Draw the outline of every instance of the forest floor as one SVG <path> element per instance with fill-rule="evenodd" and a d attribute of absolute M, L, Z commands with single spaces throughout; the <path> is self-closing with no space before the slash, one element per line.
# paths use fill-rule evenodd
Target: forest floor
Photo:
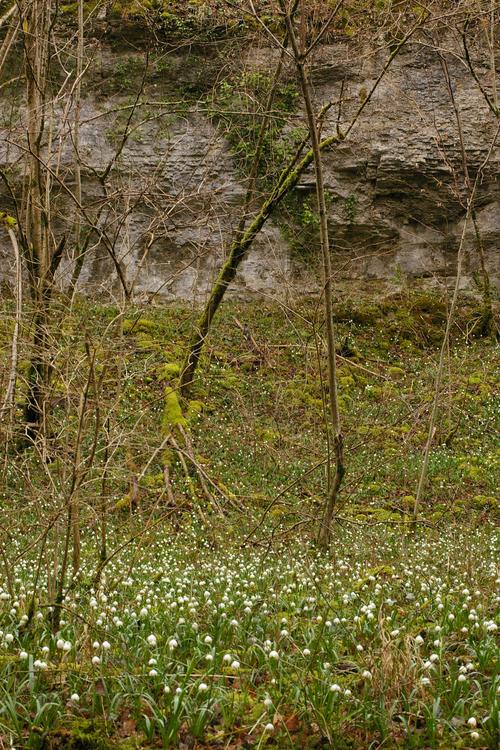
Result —
<path fill-rule="evenodd" d="M 498 388 L 497 345 L 490 338 L 477 337 L 478 306 L 472 297 L 462 297 L 446 356 L 427 484 L 415 529 L 411 524 L 447 310 L 446 299 L 424 290 L 388 291 L 364 285 L 340 291 L 334 314 L 338 329 L 339 386 L 347 468 L 329 552 L 318 551 L 314 542 L 325 490 L 324 347 L 320 302 L 310 298 L 285 304 L 228 302 L 217 320 L 189 400 L 178 400 L 174 382 L 197 311 L 180 306 L 119 309 L 79 300 L 70 312 L 56 299 L 50 344 L 52 373 L 45 438 L 23 451 L 16 450 L 20 420 L 2 434 L 0 625 L 0 747 L 95 750 L 160 747 L 199 748 L 496 748 L 499 734 L 498 615 Z M 60 623 L 55 630 L 52 606 L 63 559 L 68 507 L 77 508 L 81 524 L 81 552 L 77 576 L 68 567 Z M 7 302 L 0 318 L 0 361 L 6 372 L 14 320 Z M 23 323 L 18 400 L 21 406 L 29 363 L 29 319 Z M 187 450 L 176 452 L 164 436 L 172 429 Z"/>

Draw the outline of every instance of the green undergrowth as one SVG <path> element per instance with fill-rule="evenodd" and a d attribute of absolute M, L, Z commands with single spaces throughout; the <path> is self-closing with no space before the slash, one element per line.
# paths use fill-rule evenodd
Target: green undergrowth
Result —
<path fill-rule="evenodd" d="M 393 291 L 373 283 L 336 289 L 335 315 L 340 406 L 347 471 L 336 513 L 330 552 L 319 554 L 313 541 L 326 490 L 324 396 L 326 357 L 320 300 L 310 297 L 286 303 L 226 301 L 216 319 L 190 393 L 182 398 L 177 387 L 186 347 L 198 312 L 181 305 L 118 308 L 78 299 L 70 311 L 55 297 L 48 335 L 52 377 L 46 397 L 45 438 L 19 449 L 30 356 L 31 315 L 22 320 L 13 432 L 2 424 L 1 539 L 0 598 L 0 740 L 4 746 L 41 750 L 131 750 L 135 748 L 190 748 L 403 749 L 497 748 L 498 733 L 497 561 L 499 376 L 497 343 L 476 335 L 480 308 L 472 296 L 461 297 L 445 362 L 436 431 L 418 526 L 411 524 L 447 310 L 446 300 L 424 289 Z M 77 575 L 68 570 L 59 626 L 53 628 L 54 584 L 61 562 L 69 498 L 79 503 L 81 558 Z M 7 374 L 15 315 L 13 301 L 6 300 L 0 316 L 0 371 Z"/>
<path fill-rule="evenodd" d="M 275 304 L 228 302 L 221 311 L 207 344 L 196 381 L 187 399 L 181 399 L 176 382 L 195 313 L 181 307 L 130 309 L 121 318 L 113 307 L 97 306 L 81 300 L 70 315 L 63 316 L 57 343 L 59 348 L 49 399 L 54 404 L 52 432 L 65 431 L 66 441 L 52 444 L 54 465 L 64 462 L 77 426 L 76 406 L 86 375 L 81 330 L 87 330 L 95 356 L 95 368 L 100 384 L 101 412 L 109 413 L 109 430 L 121 434 L 110 469 L 115 502 L 128 493 L 130 477 L 140 472 L 170 427 L 181 426 L 189 430 L 199 463 L 215 482 L 220 482 L 251 507 L 262 507 L 291 482 L 297 482 L 271 510 L 281 520 L 292 520 L 305 503 L 313 511 L 321 505 L 325 486 L 324 462 L 326 447 L 322 382 L 326 379 L 324 341 L 317 301 L 310 299 L 285 308 Z M 338 346 L 338 381 L 347 470 L 341 501 L 346 513 L 359 518 L 407 522 L 416 490 L 428 428 L 438 356 L 447 312 L 446 300 L 427 291 L 389 293 L 375 289 L 375 293 L 358 293 L 358 302 L 338 301 L 334 307 Z M 439 397 L 439 415 L 422 510 L 434 520 L 497 512 L 498 452 L 496 437 L 499 413 L 496 344 L 490 339 L 473 337 L 480 310 L 472 298 L 463 297 L 453 329 Z M 162 470 L 160 453 L 141 479 L 141 501 L 147 504 L 161 498 L 162 488 L 154 479 Z M 21 407 L 30 354 L 25 343 L 21 352 L 18 402 Z M 3 357 L 7 359 L 12 321 L 7 314 L 0 321 Z M 182 500 L 185 478 L 173 471 L 174 493 Z M 99 431 L 98 450 L 104 451 L 104 431 Z M 241 324 L 246 325 L 251 338 L 243 336 Z M 77 360 L 81 366 L 69 377 Z"/>

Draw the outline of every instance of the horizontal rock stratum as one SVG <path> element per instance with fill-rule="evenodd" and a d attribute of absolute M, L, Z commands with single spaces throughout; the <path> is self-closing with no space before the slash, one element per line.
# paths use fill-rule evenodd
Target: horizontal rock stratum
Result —
<path fill-rule="evenodd" d="M 272 48 L 247 46 L 238 60 L 233 51 L 226 57 L 223 46 L 159 50 L 143 76 L 147 42 L 123 39 L 118 46 L 105 37 L 89 40 L 88 75 L 83 78 L 79 134 L 84 214 L 79 216 L 86 252 L 77 288 L 87 293 L 115 294 L 118 287 L 111 248 L 136 296 L 186 300 L 205 296 L 225 256 L 241 215 L 247 180 L 231 144 L 231 134 L 214 116 L 209 93 L 239 69 L 248 74 L 272 75 L 278 54 Z M 379 278 L 448 277 L 454 274 L 467 200 L 462 157 L 465 152 L 470 183 L 478 177 L 475 204 L 476 229 L 471 221 L 466 232 L 466 259 L 463 285 L 468 286 L 480 265 L 478 242 L 482 244 L 489 274 L 498 279 L 500 228 L 499 150 L 494 143 L 498 121 L 465 63 L 458 39 L 451 36 L 432 43 L 422 34 L 399 52 L 348 138 L 324 153 L 334 271 L 337 278 Z M 292 206 L 274 213 L 254 243 L 236 278 L 234 291 L 281 295 L 288 289 L 313 283 L 320 262 L 314 223 L 304 232 L 303 206 L 314 207 L 314 174 L 311 168 L 301 175 Z M 386 63 L 389 52 L 385 44 L 343 40 L 319 47 L 311 71 L 317 108 L 334 101 L 323 123 L 323 136 L 345 129 Z M 66 256 L 58 271 L 58 285 L 68 287 L 75 265 L 74 227 L 79 213 L 75 203 L 74 104 L 67 90 L 49 108 L 51 147 L 51 219 L 57 235 L 67 235 Z M 21 196 L 26 143 L 26 119 L 21 85 L 11 98 L 4 97 L 0 105 L 0 165 Z M 492 74 L 488 51 L 476 39 L 471 53 L 478 76 L 491 91 Z M 279 135 L 284 147 L 305 124 L 299 97 Z M 12 278 L 12 251 L 6 234 L 0 234 L 1 272 L 4 282 Z M 4 183 L 0 187 L 1 208 L 14 208 Z M 122 140 L 135 100 L 139 101 L 126 142 Z M 294 86 L 293 71 L 285 65 L 282 85 Z M 450 83 L 441 56 L 446 59 Z"/>

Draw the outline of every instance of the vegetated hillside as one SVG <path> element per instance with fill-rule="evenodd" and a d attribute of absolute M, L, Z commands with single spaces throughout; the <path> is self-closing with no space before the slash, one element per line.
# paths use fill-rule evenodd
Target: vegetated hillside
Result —
<path fill-rule="evenodd" d="M 314 514 L 323 500 L 325 444 L 321 380 L 326 375 L 317 360 L 324 350 L 319 302 L 312 299 L 286 305 L 230 302 L 224 307 L 208 345 L 189 403 L 180 405 L 185 425 L 191 429 L 197 457 L 210 477 L 233 494 L 251 516 L 287 486 L 297 480 L 273 507 L 271 515 L 279 522 L 296 521 L 305 510 Z M 346 513 L 360 519 L 404 521 L 411 511 L 427 433 L 438 354 L 447 312 L 446 301 L 432 292 L 411 290 L 388 294 L 374 284 L 360 287 L 344 287 L 334 310 L 338 325 L 339 387 L 348 474 L 342 498 Z M 62 306 L 53 321 L 55 375 L 49 400 L 56 407 L 50 422 L 54 466 L 70 457 L 75 436 L 79 398 L 89 373 L 85 358 L 85 332 L 100 383 L 92 404 L 100 409 L 100 424 L 109 417 L 108 438 L 115 446 L 108 482 L 110 502 L 122 503 L 131 482 L 161 443 L 161 425 L 179 405 L 170 399 L 195 312 L 179 306 L 131 308 L 122 316 L 116 308 L 80 301 L 69 314 Z M 495 441 L 498 375 L 495 369 L 496 348 L 490 339 L 475 339 L 479 311 L 472 297 L 464 297 L 454 326 L 439 403 L 439 422 L 432 452 L 424 512 L 434 523 L 474 511 L 471 520 L 494 510 L 498 463 Z M 157 454 L 144 476 L 133 510 L 166 500 L 161 454 Z M 178 515 L 194 507 L 179 466 L 172 476 Z M 3 326 L 3 357 L 8 357 L 10 324 Z M 23 401 L 23 372 L 22 368 L 17 399 Z M 15 484 L 8 487 L 6 496 L 16 497 Z M 101 429 L 98 446 L 103 451 L 105 435 Z M 21 481 L 19 500 L 26 490 Z"/>
<path fill-rule="evenodd" d="M 474 336 L 481 311 L 471 297 L 463 296 L 452 332 L 427 489 L 416 529 L 409 524 L 427 430 L 435 370 L 447 309 L 446 300 L 425 290 L 388 291 L 374 284 L 338 287 L 334 313 L 339 333 L 339 377 L 347 470 L 329 554 L 315 551 L 314 537 L 325 486 L 322 468 L 326 451 L 320 383 L 323 346 L 319 299 L 284 304 L 228 303 L 221 311 L 189 402 L 177 399 L 175 381 L 195 312 L 185 307 L 130 307 L 123 311 L 81 299 L 68 311 L 63 298 L 54 302 L 51 414 L 44 426 L 48 438 L 19 453 L 13 434 L 2 486 L 2 553 L 9 562 L 0 580 L 0 672 L 3 691 L 0 703 L 0 739 L 18 748 L 108 750 L 139 748 L 402 748 L 495 748 L 498 739 L 495 619 L 498 609 L 495 530 L 498 476 L 498 376 L 494 341 Z M 66 592 L 60 623 L 54 630 L 53 607 L 48 606 L 61 554 L 62 514 L 74 471 L 81 472 L 95 450 L 95 460 L 80 487 L 81 566 Z M 162 450 L 164 425 L 188 433 L 192 455 Z M 1 317 L 2 369 L 8 358 L 12 323 L 8 304 Z M 21 362 L 18 401 L 22 403 L 26 362 Z"/>

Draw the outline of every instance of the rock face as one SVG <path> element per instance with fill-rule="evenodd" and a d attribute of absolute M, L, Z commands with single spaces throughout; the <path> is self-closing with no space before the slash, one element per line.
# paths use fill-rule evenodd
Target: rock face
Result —
<path fill-rule="evenodd" d="M 330 214 L 332 235 L 339 251 L 348 257 L 350 274 L 372 277 L 386 277 L 392 274 L 412 276 L 453 275 L 462 231 L 468 192 L 465 185 L 461 142 L 456 115 L 441 60 L 434 51 L 423 45 L 415 44 L 396 58 L 348 140 L 325 158 L 328 188 L 337 199 Z M 490 273 L 496 277 L 499 271 L 500 211 L 500 152 L 495 142 L 497 124 L 473 78 L 457 60 L 447 56 L 452 92 L 459 118 L 470 183 L 474 183 L 479 171 L 476 193 L 477 222 Z M 382 60 L 372 58 L 369 69 L 346 68 L 351 92 L 362 98 L 370 88 L 383 64 Z M 330 77 L 341 74 L 329 67 L 328 60 L 338 58 L 338 50 L 322 48 L 324 64 L 318 68 L 317 98 L 322 101 L 331 91 Z M 467 250 L 466 276 L 478 268 L 477 236 L 471 221 L 464 236 Z M 349 121 L 349 111 L 343 119 L 346 125 Z"/>
<path fill-rule="evenodd" d="M 161 106 L 159 92 L 170 74 L 199 78 L 205 65 L 198 58 L 196 71 L 178 52 L 168 70 L 149 83 L 143 118 L 136 116 L 134 129 L 104 183 L 98 178 L 119 149 L 131 101 L 123 90 L 105 98 L 97 85 L 85 86 L 81 117 L 80 154 L 83 161 L 83 235 L 92 227 L 78 287 L 87 293 L 117 294 L 117 275 L 110 254 L 114 254 L 137 298 L 191 299 L 204 297 L 225 256 L 240 215 L 246 184 L 235 164 L 229 145 L 200 106 L 171 114 L 172 106 Z M 325 175 L 329 198 L 329 219 L 336 277 L 388 278 L 453 276 L 463 225 L 467 190 L 464 179 L 462 145 L 453 102 L 439 55 L 423 43 L 414 43 L 396 58 L 346 140 L 325 154 Z M 470 183 L 476 182 L 477 226 L 492 280 L 499 276 L 500 209 L 499 150 L 493 146 L 497 123 L 473 77 L 459 59 L 447 54 L 451 86 L 460 124 Z M 289 242 L 290 230 L 285 232 L 281 213 L 268 220 L 238 274 L 233 291 L 278 295 L 313 278 L 316 238 L 311 236 L 307 265 Z M 351 42 L 321 47 L 312 71 L 316 104 L 338 99 L 343 82 L 344 99 L 339 121 L 344 130 L 373 85 L 387 58 L 388 53 L 356 48 Z M 72 236 L 77 211 L 67 188 L 74 190 L 74 155 L 70 133 L 71 117 L 65 117 L 64 103 L 54 114 L 57 176 L 53 181 L 53 217 L 57 231 Z M 19 143 L 25 143 L 25 116 L 21 105 L 14 115 L 1 103 L 0 166 L 21 176 Z M 466 255 L 464 286 L 479 266 L 478 240 L 471 221 L 465 231 Z M 99 51 L 103 80 L 132 57 L 103 48 Z M 68 254 L 59 268 L 59 286 L 68 286 L 77 253 L 68 241 Z M 0 274 L 7 280 L 11 274 L 11 250 L 5 235 L 0 235 Z M 258 70 L 272 64 L 273 51 L 249 51 L 247 64 Z M 302 176 L 297 194 L 305 199 L 314 195 L 314 176 L 311 170 Z M 324 134 L 335 131 L 339 108 L 334 106 L 324 124 Z M 487 81 L 489 72 L 485 56 L 477 52 L 478 73 Z M 7 209 L 10 203 L 4 191 L 0 196 Z M 303 119 L 297 111 L 293 126 Z"/>

